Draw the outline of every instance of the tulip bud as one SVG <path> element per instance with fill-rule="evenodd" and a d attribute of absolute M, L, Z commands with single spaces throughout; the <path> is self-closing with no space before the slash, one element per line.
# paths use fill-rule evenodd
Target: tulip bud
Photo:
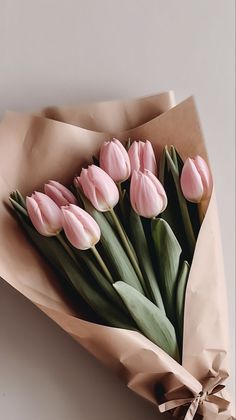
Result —
<path fill-rule="evenodd" d="M 51 180 L 46 184 L 45 183 L 44 188 L 45 194 L 49 196 L 58 206 L 58 207 L 65 206 L 71 204 L 76 204 L 77 202 L 76 198 L 74 196 L 69 189 L 68 189 L 63 185 L 56 181 Z"/>
<path fill-rule="evenodd" d="M 94 246 L 100 239 L 101 234 L 100 229 L 96 221 L 85 211 L 76 205 L 71 204 L 61 208 L 63 215 L 63 228 L 65 232 L 67 238 L 74 247 L 81 250 L 85 250 L 90 248 Z"/>
<path fill-rule="evenodd" d="M 117 183 L 123 182 L 128 179 L 131 173 L 130 159 L 126 150 L 119 140 L 113 139 L 112 141 L 106 142 L 102 145 L 100 152 L 100 167 Z"/>
<path fill-rule="evenodd" d="M 41 235 L 48 236 L 52 236 L 56 235 L 61 231 L 62 227 L 62 215 L 61 211 L 55 203 L 51 198 L 44 194 L 39 192 L 34 192 L 31 197 L 26 197 L 26 205 L 28 213 L 32 223 L 36 229 Z"/>
<path fill-rule="evenodd" d="M 146 218 L 153 218 L 164 211 L 167 205 L 167 199 L 165 191 L 162 185 L 152 172 L 144 169 L 144 172 L 138 171 L 140 172 L 134 171 L 131 179 L 130 190 L 130 198 L 132 206 L 135 212 L 142 216 Z"/>
<path fill-rule="evenodd" d="M 145 142 L 139 141 L 134 141 L 131 145 L 128 151 L 129 158 L 130 158 L 132 174 L 134 170 L 143 172 L 146 170 L 145 169 L 150 171 L 151 172 L 155 175 L 157 175 L 157 165 L 155 156 L 152 145 L 147 139 Z"/>
<path fill-rule="evenodd" d="M 182 170 L 180 182 L 181 182 L 181 186 L 184 197 L 189 201 L 195 203 L 199 203 L 204 199 L 209 197 L 211 193 L 213 184 L 212 179 L 211 173 L 204 159 L 197 155 L 194 159 L 188 158 L 185 162 Z"/>
<path fill-rule="evenodd" d="M 85 195 L 90 201 L 93 205 L 98 211 L 105 212 L 110 210 L 118 203 L 119 199 L 119 194 L 118 189 L 115 183 L 108 174 L 99 167 L 95 165 L 91 165 L 86 169 L 82 169 L 80 177 L 75 177 L 75 185 L 80 184 Z"/>

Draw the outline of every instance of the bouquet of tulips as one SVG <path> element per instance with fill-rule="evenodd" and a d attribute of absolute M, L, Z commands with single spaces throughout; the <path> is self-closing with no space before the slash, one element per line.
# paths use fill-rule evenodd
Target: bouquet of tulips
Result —
<path fill-rule="evenodd" d="M 200 156 L 189 158 L 183 163 L 174 147 L 164 149 L 158 167 L 152 146 L 149 141 L 128 141 L 126 147 L 117 139 L 103 143 L 98 159 L 94 158 L 96 163 L 82 169 L 80 176 L 74 177 L 74 186 L 69 189 L 55 180 L 51 180 L 44 185 L 44 192 L 35 192 L 25 199 L 17 190 L 11 194 L 10 200 L 20 219 L 25 230 L 38 249 L 59 274 L 58 281 L 69 283 L 76 298 L 77 294 L 90 307 L 103 323 L 110 326 L 139 331 L 177 361 L 181 362 L 185 292 L 196 240 L 200 226 L 198 203 L 211 194 L 212 184 L 210 172 L 206 163 Z"/>
<path fill-rule="evenodd" d="M 0 254 L 0 274 L 9 283 L 29 299 L 84 347 L 119 375 L 130 388 L 159 407 L 160 412 L 170 412 L 175 419 L 233 420 L 224 383 L 228 375 L 227 354 L 227 324 L 223 269 L 212 177 L 194 103 L 191 98 L 171 109 L 171 94 L 161 94 L 153 97 L 124 102 L 99 103 L 76 108 L 46 109 L 40 115 L 8 114 L 0 125 L 0 207 Z"/>

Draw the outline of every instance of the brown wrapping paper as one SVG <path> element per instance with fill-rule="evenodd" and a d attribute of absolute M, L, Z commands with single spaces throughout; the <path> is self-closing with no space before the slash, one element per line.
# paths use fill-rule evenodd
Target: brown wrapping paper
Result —
<path fill-rule="evenodd" d="M 165 93 L 151 97 L 121 102 L 106 102 L 70 108 L 49 107 L 35 116 L 8 112 L 0 125 L 0 273 L 2 278 L 29 299 L 96 357 L 116 372 L 132 390 L 159 406 L 160 411 L 170 410 L 175 418 L 189 420 L 193 419 L 197 411 L 199 417 L 208 420 L 219 419 L 228 420 L 233 418 L 229 408 L 228 397 L 224 389 L 224 383 L 228 375 L 227 307 L 224 275 L 217 214 L 214 192 L 209 203 L 204 204 L 207 211 L 198 239 L 188 284 L 186 297 L 184 335 L 183 366 L 178 364 L 159 348 L 139 333 L 98 325 L 79 318 L 65 299 L 53 273 L 31 244 L 12 215 L 8 202 L 8 196 L 11 191 L 17 189 L 26 194 L 41 188 L 43 183 L 50 179 L 55 179 L 65 183 L 70 182 L 74 174 L 79 172 L 81 165 L 86 164 L 97 151 L 104 140 L 114 135 L 120 139 L 149 139 L 153 143 L 157 156 L 164 144 L 174 144 L 183 158 L 199 154 L 207 159 L 206 151 L 193 98 L 190 98 L 173 108 L 173 95 Z"/>

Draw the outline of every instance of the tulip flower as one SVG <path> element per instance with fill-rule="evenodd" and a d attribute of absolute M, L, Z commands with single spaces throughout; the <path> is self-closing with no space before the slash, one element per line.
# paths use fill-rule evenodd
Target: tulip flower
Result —
<path fill-rule="evenodd" d="M 129 158 L 130 158 L 131 166 L 132 174 L 134 170 L 144 172 L 145 170 L 149 170 L 151 172 L 155 175 L 157 174 L 157 165 L 156 160 L 153 149 L 152 144 L 148 140 L 144 142 L 140 141 L 134 141 L 131 145 L 128 151 Z"/>
<path fill-rule="evenodd" d="M 90 201 L 93 205 L 98 211 L 105 212 L 111 210 L 118 203 L 119 199 L 119 192 L 117 187 L 115 183 L 109 175 L 99 167 L 95 165 L 91 165 L 86 169 L 82 169 L 80 177 L 76 177 L 74 182 L 76 186 L 80 185 L 85 195 Z"/>
<path fill-rule="evenodd" d="M 61 211 L 52 199 L 45 194 L 38 192 L 34 192 L 31 197 L 26 197 L 26 205 L 28 213 L 32 223 L 36 229 L 39 233 L 45 236 L 51 236 L 58 235 L 62 228 L 62 215 Z"/>
<path fill-rule="evenodd" d="M 162 185 L 155 175 L 151 172 L 147 170 L 143 172 L 135 170 L 132 175 L 130 189 L 130 198 L 132 206 L 135 212 L 141 216 L 148 218 L 153 218 L 164 211 L 167 205 L 167 197 L 164 189 Z"/>
<path fill-rule="evenodd" d="M 182 170 L 180 182 L 181 182 L 181 186 L 184 197 L 189 201 L 195 203 L 200 203 L 204 199 L 210 196 L 212 189 L 212 177 L 209 169 L 204 159 L 197 155 L 194 159 L 188 158 L 185 162 Z"/>
<path fill-rule="evenodd" d="M 95 246 L 95 245 L 100 239 L 101 234 L 100 229 L 96 221 L 85 211 L 76 205 L 71 204 L 61 208 L 63 216 L 63 228 L 65 232 L 66 236 L 69 241 L 74 247 L 78 249 L 83 250 L 89 249 Z"/>
<path fill-rule="evenodd" d="M 105 172 L 109 174 L 112 179 L 117 183 L 120 183 L 128 179 L 131 173 L 131 169 L 130 160 L 128 154 L 126 150 L 120 141 L 116 139 L 111 140 L 113 141 L 105 142 L 102 146 L 100 152 L 100 166 Z"/>
<path fill-rule="evenodd" d="M 49 196 L 58 206 L 58 207 L 65 206 L 71 204 L 76 204 L 77 202 L 76 198 L 74 196 L 69 189 L 68 189 L 63 185 L 56 181 L 50 180 L 49 182 L 44 185 L 44 190 L 45 194 Z"/>

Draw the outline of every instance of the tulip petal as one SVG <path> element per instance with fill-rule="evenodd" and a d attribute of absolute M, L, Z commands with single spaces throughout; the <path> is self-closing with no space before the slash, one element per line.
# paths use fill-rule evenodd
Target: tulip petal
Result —
<path fill-rule="evenodd" d="M 44 194 L 40 192 L 34 192 L 33 197 L 39 206 L 43 220 L 50 226 L 52 231 L 57 230 L 61 227 L 62 221 L 62 217 L 60 209 L 58 207 L 52 199 L 45 194 Z"/>
<path fill-rule="evenodd" d="M 95 185 L 93 183 L 90 179 L 90 178 L 88 174 L 88 169 L 82 169 L 80 177 L 77 177 L 76 180 L 80 183 L 82 188 L 85 195 L 93 205 L 95 208 L 101 211 L 105 211 L 107 210 L 106 205 L 106 203 L 102 202 L 103 201 L 98 202 Z"/>
<path fill-rule="evenodd" d="M 211 173 L 207 164 L 204 159 L 199 156 L 196 156 L 196 158 L 194 160 L 195 165 L 199 173 L 200 174 L 204 189 L 204 198 L 205 198 L 209 197 L 212 191 L 213 186 L 213 182 Z"/>
<path fill-rule="evenodd" d="M 96 192 L 97 200 L 103 210 L 100 211 L 106 211 L 114 207 L 118 203 L 119 199 L 119 194 L 118 189 L 115 183 L 107 173 L 100 168 L 95 165 L 91 165 L 88 169 L 88 175 L 90 180 L 96 188 Z"/>
<path fill-rule="evenodd" d="M 200 175 L 192 159 L 188 158 L 185 162 L 184 166 L 182 170 L 181 177 L 180 182 L 181 180 L 181 187 L 185 198 L 191 202 L 197 203 L 201 201 L 202 197 L 203 197 L 204 191 L 202 180 Z"/>
<path fill-rule="evenodd" d="M 162 199 L 162 208 L 161 212 L 162 212 L 166 209 L 167 205 L 168 202 L 167 197 L 165 190 L 163 186 L 159 180 L 151 171 L 147 170 L 144 171 L 144 172 L 146 175 L 153 183 L 154 184 L 157 191 L 158 195 L 160 195 Z"/>
<path fill-rule="evenodd" d="M 64 197 L 60 190 L 59 190 L 54 186 L 49 184 L 45 184 L 44 187 L 45 194 L 49 196 L 58 206 L 59 207 L 63 206 L 68 205 L 68 200 L 65 198 Z"/>
<path fill-rule="evenodd" d="M 76 217 L 82 224 L 85 230 L 90 236 L 90 237 L 98 239 L 96 241 L 97 243 L 99 239 L 100 239 L 101 233 L 99 225 L 97 223 L 91 215 L 87 212 L 81 208 L 75 205 L 71 204 L 71 205 L 67 207 Z"/>
<path fill-rule="evenodd" d="M 163 205 L 162 198 L 157 192 L 155 186 L 148 176 L 146 174 L 142 174 L 142 176 L 140 176 L 140 190 L 137 199 L 136 198 L 137 205 L 140 210 L 140 215 L 144 217 L 151 218 L 155 217 L 156 216 L 161 212 Z"/>
<path fill-rule="evenodd" d="M 151 218 L 155 217 L 162 212 L 165 207 L 167 201 L 165 192 L 163 193 L 164 189 L 160 186 L 156 187 L 156 183 L 159 182 L 152 173 L 150 178 L 149 171 L 145 171 L 145 173 L 134 171 L 131 179 L 130 192 L 131 203 L 133 208 L 139 215 L 147 218 Z M 156 179 L 154 183 L 152 177 Z M 161 195 L 159 192 L 160 189 Z"/>
<path fill-rule="evenodd" d="M 142 158 L 142 166 L 141 170 L 144 171 L 145 169 L 150 171 L 155 175 L 157 175 L 157 165 L 155 156 L 154 151 L 152 145 L 150 141 L 146 140 L 146 141 L 144 144 L 143 150 L 142 153 L 143 153 Z"/>
<path fill-rule="evenodd" d="M 134 171 L 131 178 L 130 189 L 130 198 L 131 204 L 135 212 L 138 213 L 137 204 L 136 206 L 136 201 L 138 186 L 138 173 L 135 169 Z"/>
<path fill-rule="evenodd" d="M 40 234 L 45 235 L 50 234 L 50 232 L 48 230 L 44 220 L 43 220 L 41 212 L 39 207 L 36 201 L 31 197 L 26 197 L 26 204 L 28 213 L 32 223 L 36 229 Z"/>
<path fill-rule="evenodd" d="M 76 204 L 77 202 L 77 201 L 75 197 L 70 190 L 60 183 L 56 181 L 52 180 L 51 180 L 47 183 L 50 185 L 56 188 L 60 191 L 63 196 L 67 201 L 68 203 L 66 204 Z"/>
<path fill-rule="evenodd" d="M 130 162 L 128 154 L 126 150 L 119 140 L 115 139 L 109 142 L 105 142 L 102 146 L 100 152 L 100 167 L 116 182 L 121 182 L 129 178 L 131 170 L 130 166 Z"/>
<path fill-rule="evenodd" d="M 82 224 L 78 219 L 69 209 L 63 208 L 62 207 L 62 212 L 64 217 L 63 224 L 63 228 L 68 239 L 72 245 L 76 248 L 83 250 L 90 249 L 91 245 L 90 239 L 85 230 Z"/>
<path fill-rule="evenodd" d="M 128 151 L 129 159 L 130 157 L 131 169 L 132 173 L 135 171 L 139 171 L 140 169 L 140 160 L 139 151 L 140 147 L 139 146 L 139 142 L 135 141 L 131 144 L 131 145 Z"/>

